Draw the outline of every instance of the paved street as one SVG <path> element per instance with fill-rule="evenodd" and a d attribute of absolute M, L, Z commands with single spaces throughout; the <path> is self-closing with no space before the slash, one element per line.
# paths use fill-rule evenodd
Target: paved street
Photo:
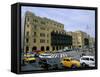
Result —
<path fill-rule="evenodd" d="M 82 51 L 70 51 L 68 52 L 64 52 L 52 53 L 48 53 L 51 55 L 52 59 L 53 60 L 49 63 L 53 64 L 57 64 L 59 68 L 61 68 L 60 64 L 60 60 L 64 57 L 71 57 L 75 59 L 79 60 L 82 55 L 83 54 L 91 56 L 94 56 L 96 54 L 94 52 L 84 51 L 86 52 Z M 43 67 L 42 69 L 38 63 L 38 59 L 35 63 L 27 64 L 23 66 L 22 65 L 22 70 L 43 70 Z"/>
<path fill-rule="evenodd" d="M 89 55 L 90 56 L 94 56 L 96 54 L 88 51 L 83 52 L 81 51 L 70 51 L 68 52 L 64 52 L 54 53 L 50 53 L 51 57 L 53 58 L 57 58 L 70 57 L 74 58 L 79 60 L 82 54 Z"/>

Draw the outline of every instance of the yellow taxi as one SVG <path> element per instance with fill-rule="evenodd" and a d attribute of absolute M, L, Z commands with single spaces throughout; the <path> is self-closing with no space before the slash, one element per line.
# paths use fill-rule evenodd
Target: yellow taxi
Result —
<path fill-rule="evenodd" d="M 45 52 L 46 51 L 41 51 L 37 54 L 44 54 Z"/>
<path fill-rule="evenodd" d="M 24 62 L 28 63 L 32 63 L 36 61 L 36 58 L 31 54 L 25 54 L 23 60 Z"/>
<path fill-rule="evenodd" d="M 37 54 L 41 54 L 45 53 L 45 51 L 37 50 L 32 51 Z"/>
<path fill-rule="evenodd" d="M 80 62 L 77 60 L 67 57 L 65 59 L 64 57 L 61 61 L 61 65 L 64 67 L 73 68 L 79 68 L 80 66 Z"/>

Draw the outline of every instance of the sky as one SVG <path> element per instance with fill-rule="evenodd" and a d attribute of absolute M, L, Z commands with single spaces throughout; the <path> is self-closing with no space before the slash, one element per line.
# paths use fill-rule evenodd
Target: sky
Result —
<path fill-rule="evenodd" d="M 73 9 L 67 9 L 53 8 L 39 7 L 22 6 L 21 8 L 21 12 L 22 22 L 25 16 L 26 11 L 29 11 L 33 13 L 37 16 L 44 17 L 54 20 L 63 24 L 64 24 L 64 30 L 69 31 L 74 31 L 72 32 L 76 31 L 80 31 L 79 30 L 83 31 L 87 33 L 92 37 L 95 37 L 95 11 L 93 10 L 87 10 Z"/>

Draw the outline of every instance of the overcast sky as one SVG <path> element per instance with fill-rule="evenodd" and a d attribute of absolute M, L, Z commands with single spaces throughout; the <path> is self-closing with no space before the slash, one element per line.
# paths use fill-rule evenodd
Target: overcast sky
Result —
<path fill-rule="evenodd" d="M 91 10 L 86 10 L 72 9 L 65 9 L 51 8 L 38 7 L 34 7 L 24 6 L 21 8 L 22 20 L 22 22 L 25 15 L 25 12 L 28 11 L 32 12 L 37 16 L 43 17 L 47 17 L 48 18 L 59 22 L 63 24 L 64 24 L 64 29 L 67 31 L 75 31 L 79 30 L 83 31 L 87 33 L 93 37 L 95 37 L 95 11 Z"/>

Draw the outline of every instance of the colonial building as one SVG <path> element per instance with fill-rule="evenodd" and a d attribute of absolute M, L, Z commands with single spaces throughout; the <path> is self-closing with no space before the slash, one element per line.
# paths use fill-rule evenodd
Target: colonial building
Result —
<path fill-rule="evenodd" d="M 91 37 L 89 39 L 89 47 L 91 48 L 95 47 L 95 38 Z"/>
<path fill-rule="evenodd" d="M 60 33 L 56 32 L 52 31 L 54 32 L 51 32 L 51 45 L 54 51 L 55 50 L 64 49 L 64 47 L 66 47 L 71 48 L 72 44 L 72 36 L 66 34 L 66 32 L 58 32 Z"/>
<path fill-rule="evenodd" d="M 89 45 L 89 37 L 90 37 L 87 33 L 80 31 L 77 31 L 73 32 L 68 32 L 66 33 L 72 36 L 72 47 L 75 48 L 82 48 L 90 46 Z"/>
<path fill-rule="evenodd" d="M 27 52 L 38 50 L 45 51 L 52 51 L 62 49 L 67 46 L 70 47 L 72 46 L 72 36 L 65 33 L 67 32 L 64 30 L 64 25 L 56 21 L 46 18 L 37 16 L 34 14 L 30 12 L 26 12 L 25 16 L 24 31 L 24 51 Z"/>

